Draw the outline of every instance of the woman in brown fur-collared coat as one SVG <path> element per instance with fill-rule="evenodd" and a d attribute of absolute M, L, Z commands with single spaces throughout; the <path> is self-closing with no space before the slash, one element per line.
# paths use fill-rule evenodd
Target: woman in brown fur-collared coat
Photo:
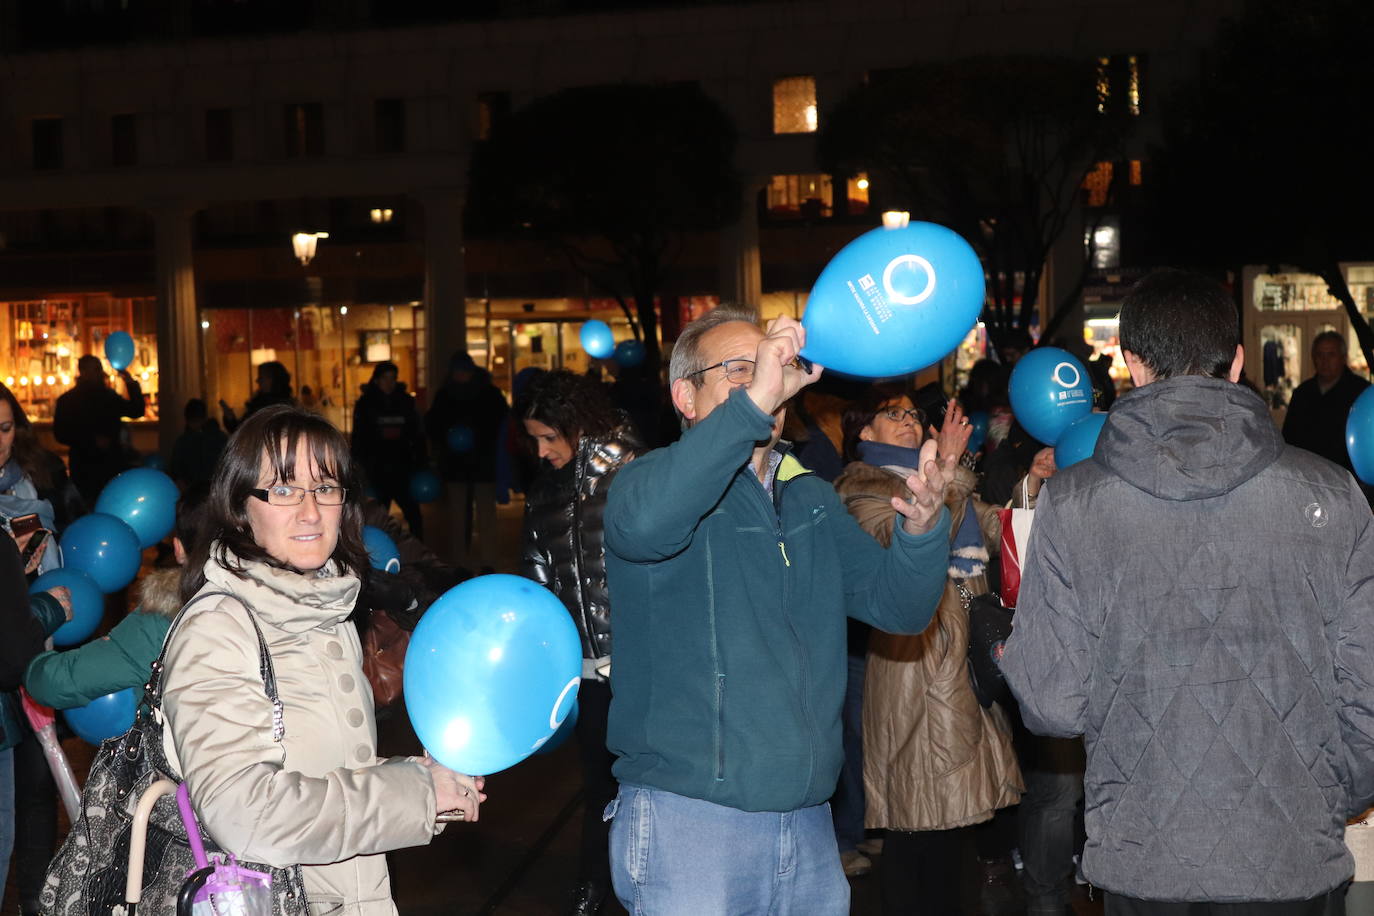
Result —
<path fill-rule="evenodd" d="M 874 631 L 870 637 L 863 699 L 864 769 L 867 827 L 888 829 L 881 872 L 884 913 L 961 913 L 960 890 L 966 827 L 991 819 L 997 809 L 1016 804 L 1024 788 L 1012 745 L 1009 721 L 1000 707 L 981 708 L 971 689 L 967 667 L 969 616 L 954 581 L 973 594 L 987 593 L 988 545 L 998 546 L 1001 528 L 995 508 L 971 497 L 975 476 L 959 466 L 944 495 L 952 516 L 950 580 L 930 628 L 918 636 L 901 636 Z M 917 467 L 923 419 L 908 397 L 876 392 L 845 413 L 846 452 L 857 458 L 835 482 L 836 490 L 860 525 L 885 547 L 891 539 L 894 516 L 890 499 L 907 495 L 904 479 Z M 938 441 L 941 457 L 963 453 L 970 431 L 957 405 L 950 404 Z"/>

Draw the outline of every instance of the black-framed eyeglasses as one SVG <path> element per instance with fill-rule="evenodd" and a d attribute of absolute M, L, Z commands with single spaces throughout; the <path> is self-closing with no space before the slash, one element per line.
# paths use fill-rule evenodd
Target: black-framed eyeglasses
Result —
<path fill-rule="evenodd" d="M 702 374 L 716 368 L 724 368 L 726 380 L 732 385 L 742 385 L 750 383 L 753 377 L 755 366 L 755 360 L 743 358 L 731 358 L 688 374 L 686 378 Z"/>
<path fill-rule="evenodd" d="M 347 492 L 346 488 L 335 485 L 326 484 L 311 488 L 280 484 L 275 484 L 266 488 L 249 489 L 248 494 L 272 506 L 293 506 L 302 504 L 307 493 L 313 493 L 317 506 L 335 506 L 343 504 Z"/>
<path fill-rule="evenodd" d="M 901 422 L 903 418 L 909 418 L 918 426 L 923 425 L 923 416 L 919 408 L 909 408 L 891 407 L 880 410 L 877 414 L 892 422 Z"/>

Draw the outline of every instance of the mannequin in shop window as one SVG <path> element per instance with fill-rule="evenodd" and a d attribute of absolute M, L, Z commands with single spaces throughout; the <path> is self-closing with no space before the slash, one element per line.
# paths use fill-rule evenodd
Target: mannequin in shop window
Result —
<path fill-rule="evenodd" d="M 127 370 L 118 370 L 127 394 L 123 397 L 108 385 L 103 366 L 99 358 L 88 354 L 78 359 L 78 375 L 75 386 L 56 400 L 53 431 L 57 441 L 69 447 L 69 465 L 73 481 L 84 500 L 93 505 L 105 483 L 132 465 L 123 418 L 141 418 L 145 411 L 145 401 L 140 385 Z"/>
<path fill-rule="evenodd" d="M 1315 374 L 1293 390 L 1282 431 L 1283 437 L 1288 444 L 1313 452 L 1348 469 L 1352 468 L 1345 441 L 1346 420 L 1356 398 L 1369 386 L 1369 382 L 1352 372 L 1346 362 L 1347 346 L 1345 338 L 1335 331 L 1325 331 L 1315 337 L 1311 346 Z"/>

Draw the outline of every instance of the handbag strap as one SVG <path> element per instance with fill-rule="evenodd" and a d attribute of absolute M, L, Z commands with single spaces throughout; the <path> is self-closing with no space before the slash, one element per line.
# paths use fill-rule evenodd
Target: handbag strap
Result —
<path fill-rule="evenodd" d="M 203 598 L 214 597 L 228 597 L 240 603 L 246 612 L 255 632 L 259 651 L 259 670 L 265 693 L 272 705 L 273 741 L 280 743 L 285 736 L 284 707 L 279 695 L 271 655 L 252 605 L 242 597 L 227 591 L 216 590 L 198 594 L 183 606 L 174 618 L 157 659 L 152 663 L 149 680 L 145 687 L 144 703 L 152 710 L 160 710 L 163 692 L 164 660 L 176 628 L 192 605 Z"/>

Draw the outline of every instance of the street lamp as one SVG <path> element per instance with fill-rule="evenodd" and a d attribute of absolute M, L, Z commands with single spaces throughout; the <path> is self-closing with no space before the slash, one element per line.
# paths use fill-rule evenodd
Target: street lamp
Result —
<path fill-rule="evenodd" d="M 889 210 L 882 212 L 882 224 L 885 229 L 897 229 L 906 227 L 909 223 L 910 215 L 908 211 Z"/>
<path fill-rule="evenodd" d="M 315 255 L 318 240 L 328 238 L 329 234 L 325 232 L 297 232 L 292 237 L 292 243 L 295 255 L 303 266 L 308 265 Z"/>

